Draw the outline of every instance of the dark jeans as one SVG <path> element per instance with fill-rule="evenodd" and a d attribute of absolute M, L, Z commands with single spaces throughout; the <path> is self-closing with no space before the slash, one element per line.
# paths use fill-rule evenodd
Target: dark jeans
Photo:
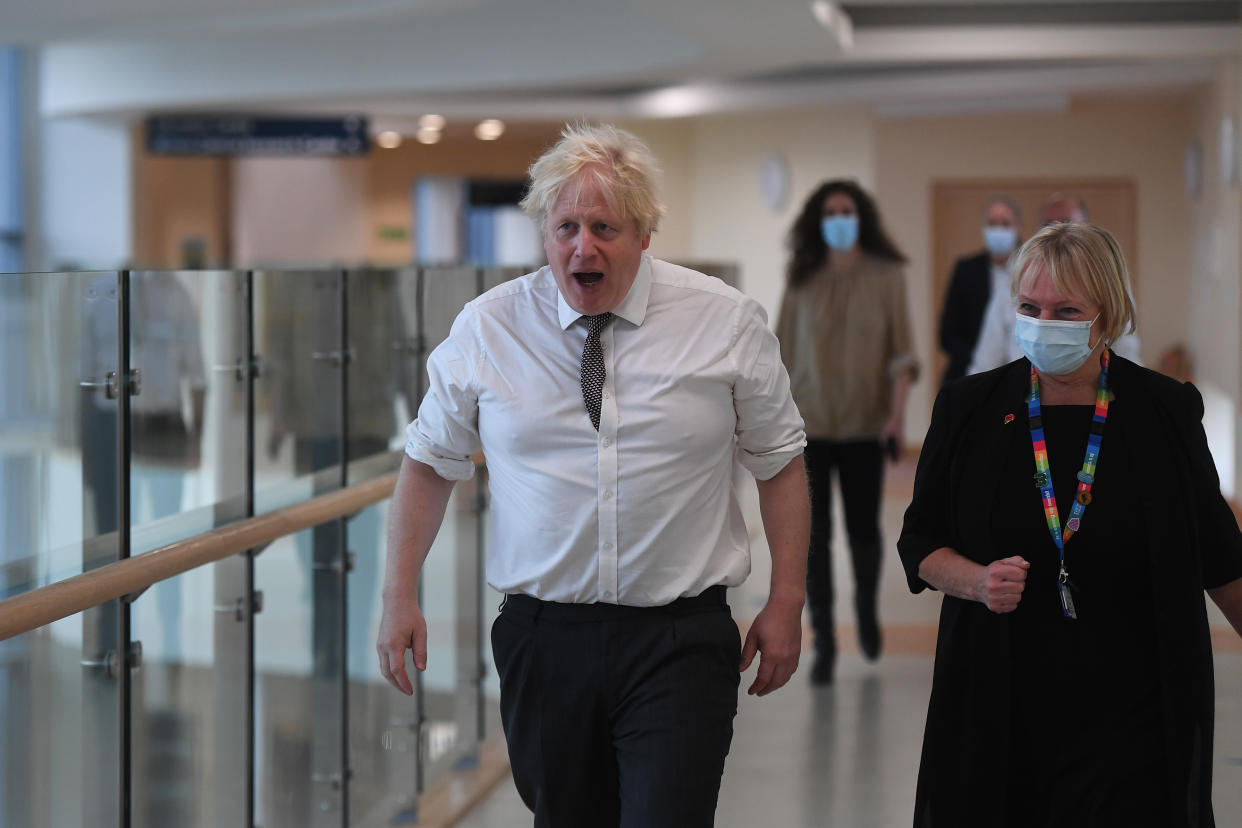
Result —
<path fill-rule="evenodd" d="M 707 828 L 712 825 L 725 761 L 732 736 L 739 681 L 740 636 L 724 599 L 724 587 L 716 587 L 692 599 L 681 599 L 668 607 L 640 608 L 600 604 L 558 604 L 510 595 L 492 629 L 492 644 L 501 683 L 501 712 L 515 783 L 538 828 Z"/>
<path fill-rule="evenodd" d="M 830 546 L 833 534 L 831 476 L 835 470 L 843 501 L 846 530 L 855 579 L 855 610 L 860 615 L 875 612 L 881 561 L 880 509 L 883 484 L 883 456 L 881 443 L 869 440 L 841 442 L 810 439 L 805 450 L 805 459 L 811 492 L 812 521 L 807 576 L 807 596 L 817 651 L 825 656 L 835 654 L 834 610 L 834 589 Z"/>

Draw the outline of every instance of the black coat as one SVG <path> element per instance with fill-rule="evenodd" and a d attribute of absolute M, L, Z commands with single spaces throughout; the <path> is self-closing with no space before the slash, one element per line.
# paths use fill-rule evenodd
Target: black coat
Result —
<path fill-rule="evenodd" d="M 1150 648 L 1158 670 L 1168 765 L 1168 794 L 1174 820 L 1168 828 L 1211 828 L 1211 783 L 1214 706 L 1213 662 L 1203 590 L 1242 578 L 1242 533 L 1222 494 L 1202 426 L 1202 400 L 1197 390 L 1112 355 L 1109 381 L 1116 399 L 1126 401 L 1125 417 L 1109 417 L 1107 429 L 1122 429 L 1126 446 L 1142 447 L 1141 456 L 1131 458 L 1150 484 L 1136 487 L 1142 494 L 1133 505 L 1134 520 L 1145 522 L 1148 567 L 1155 597 L 1151 610 L 1157 637 Z M 935 665 L 916 800 L 915 827 L 990 826 L 1005 812 L 1012 661 L 1007 615 L 992 614 L 983 604 L 947 596 L 942 601 Z M 1007 556 L 991 539 L 992 523 L 982 518 L 994 510 L 1000 457 L 1015 439 L 1030 440 L 1024 399 L 1029 391 L 1029 362 L 1023 359 L 945 386 L 936 401 L 898 547 L 912 592 L 929 588 L 916 574 L 923 558 L 945 545 L 982 565 Z"/>
<path fill-rule="evenodd" d="M 939 324 L 939 346 L 948 356 L 949 362 L 942 382 L 947 382 L 966 375 L 980 331 L 985 311 L 991 295 L 991 256 L 985 251 L 957 261 L 946 293 Z"/>

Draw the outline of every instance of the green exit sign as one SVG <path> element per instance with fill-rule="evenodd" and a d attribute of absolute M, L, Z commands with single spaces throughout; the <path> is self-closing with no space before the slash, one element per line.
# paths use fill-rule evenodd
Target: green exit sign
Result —
<path fill-rule="evenodd" d="M 410 233 L 407 227 L 400 225 L 386 225 L 380 227 L 377 232 L 378 238 L 383 241 L 400 242 L 408 241 L 410 237 Z"/>

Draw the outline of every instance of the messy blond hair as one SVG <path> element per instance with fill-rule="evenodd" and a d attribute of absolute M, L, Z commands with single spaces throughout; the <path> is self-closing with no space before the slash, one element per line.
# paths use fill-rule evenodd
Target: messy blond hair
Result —
<path fill-rule="evenodd" d="M 582 122 L 565 126 L 558 142 L 535 161 L 528 170 L 530 186 L 520 205 L 529 217 L 544 231 L 550 214 L 566 185 L 576 180 L 581 185 L 582 176 L 591 176 L 610 209 L 615 210 L 623 219 L 635 221 L 641 237 L 655 230 L 665 210 L 657 195 L 658 166 L 646 144 L 632 134 L 609 124 L 592 125 Z"/>
<path fill-rule="evenodd" d="M 1119 244 L 1109 231 L 1090 223 L 1058 222 L 1042 228 L 1021 247 L 1014 262 L 1011 286 L 1011 298 L 1015 299 L 1020 290 L 1028 286 L 1042 273 L 1046 273 L 1057 291 L 1063 295 L 1084 297 L 1101 307 L 1101 330 L 1105 341 L 1111 346 L 1124 333 L 1133 333 L 1136 328 L 1136 314 L 1131 292 L 1128 270 Z"/>

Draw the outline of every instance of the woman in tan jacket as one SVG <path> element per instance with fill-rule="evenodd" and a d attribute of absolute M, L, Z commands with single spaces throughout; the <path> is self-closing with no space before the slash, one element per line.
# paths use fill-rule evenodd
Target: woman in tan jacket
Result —
<path fill-rule="evenodd" d="M 906 393 L 919 372 L 909 327 L 902 255 L 885 234 L 873 199 L 853 181 L 833 180 L 820 185 L 807 200 L 789 235 L 791 255 L 787 270 L 787 286 L 777 326 L 783 360 L 790 376 L 793 395 L 805 421 L 808 441 L 805 457 L 812 493 L 812 527 L 808 563 L 807 592 L 817 651 L 810 678 L 816 684 L 832 683 L 836 657 L 831 556 L 831 476 L 835 470 L 840 489 L 855 579 L 854 607 L 857 615 L 860 650 L 871 661 L 879 656 L 882 638 L 876 608 L 882 545 L 879 522 L 885 450 L 895 459 L 900 453 Z"/>

